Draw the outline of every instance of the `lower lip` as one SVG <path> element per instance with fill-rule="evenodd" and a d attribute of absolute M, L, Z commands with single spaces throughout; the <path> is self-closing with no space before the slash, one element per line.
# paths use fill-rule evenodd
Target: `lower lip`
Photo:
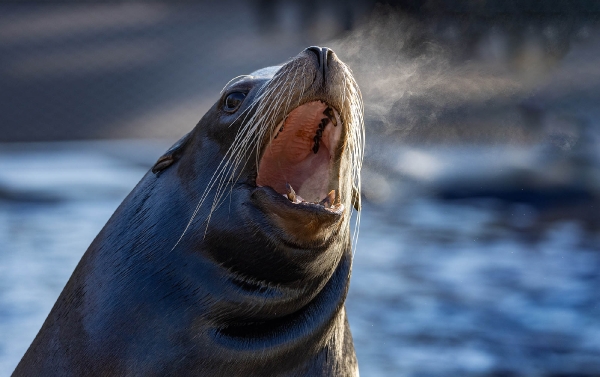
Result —
<path fill-rule="evenodd" d="M 319 213 L 331 215 L 341 216 L 343 213 L 345 208 L 344 204 L 341 203 L 331 208 L 326 208 L 316 203 L 307 202 L 293 203 L 285 196 L 277 192 L 273 189 L 267 186 L 263 187 L 258 185 L 255 190 L 259 190 L 263 192 L 268 195 L 268 199 L 274 204 L 277 204 L 281 203 L 285 208 L 289 208 L 300 211 L 304 210 L 308 210 L 313 213 L 317 211 Z"/>

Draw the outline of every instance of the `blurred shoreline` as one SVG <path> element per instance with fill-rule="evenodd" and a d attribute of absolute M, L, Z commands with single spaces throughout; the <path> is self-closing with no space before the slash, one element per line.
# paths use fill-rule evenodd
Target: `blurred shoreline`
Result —
<path fill-rule="evenodd" d="M 283 62 L 309 45 L 328 45 L 352 68 L 365 98 L 367 133 L 394 138 L 399 144 L 480 143 L 536 143 L 558 128 L 568 128 L 562 133 L 575 132 L 584 123 L 597 134 L 600 96 L 600 9 L 590 1 L 569 2 L 568 8 L 562 2 L 466 1 L 390 1 L 387 6 L 369 1 L 352 1 L 337 10 L 334 2 L 262 1 L 247 2 L 228 0 L 217 3 L 116 2 L 94 3 L 0 4 L 0 91 L 0 142 L 96 139 L 165 138 L 175 140 L 192 128 L 216 99 L 222 86 L 232 77 Z"/>

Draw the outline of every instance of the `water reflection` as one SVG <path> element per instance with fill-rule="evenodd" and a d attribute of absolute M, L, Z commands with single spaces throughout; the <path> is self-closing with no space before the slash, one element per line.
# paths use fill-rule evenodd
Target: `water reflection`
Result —
<path fill-rule="evenodd" d="M 588 229 L 584 219 L 568 215 L 543 222 L 545 210 L 535 208 L 531 203 L 479 197 L 452 199 L 438 196 L 436 187 L 447 187 L 453 179 L 467 181 L 479 173 L 476 169 L 448 171 L 460 165 L 457 161 L 477 161 L 484 168 L 486 159 L 495 160 L 500 170 L 511 171 L 511 159 L 498 164 L 501 149 L 492 152 L 470 147 L 452 147 L 442 151 L 405 151 L 413 159 L 443 161 L 447 168 L 435 171 L 424 180 L 418 174 L 402 182 L 389 173 L 368 181 L 365 196 L 377 199 L 385 192 L 386 201 L 366 200 L 347 307 L 362 373 L 369 376 L 416 375 L 490 375 L 494 373 L 513 373 L 517 375 L 547 375 L 558 372 L 568 375 L 584 371 L 590 375 L 600 373 L 600 320 L 597 271 L 600 266 L 599 235 Z M 35 335 L 82 254 L 124 196 L 144 173 L 151 162 L 168 145 L 157 143 L 119 141 L 29 146 L 27 151 L 4 148 L 0 156 L 0 191 L 26 193 L 18 197 L 3 195 L 0 201 L 0 329 L 0 372 L 5 375 L 10 373 Z M 399 157 L 392 167 L 409 178 Z M 11 165 L 22 173 L 14 176 Z M 535 239 L 528 236 L 535 229 L 537 233 Z M 381 190 L 381 179 L 389 186 Z"/>

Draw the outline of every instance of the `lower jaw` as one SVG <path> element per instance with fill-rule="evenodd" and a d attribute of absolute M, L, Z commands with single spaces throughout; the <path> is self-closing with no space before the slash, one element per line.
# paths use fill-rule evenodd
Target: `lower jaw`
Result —
<path fill-rule="evenodd" d="M 270 187 L 255 187 L 251 193 L 252 202 L 275 228 L 282 230 L 288 240 L 295 239 L 297 244 L 305 244 L 312 247 L 322 244 L 330 235 L 338 232 L 342 224 L 345 213 L 345 207 L 341 202 L 333 209 L 325 209 L 321 205 L 312 203 L 293 203 Z"/>

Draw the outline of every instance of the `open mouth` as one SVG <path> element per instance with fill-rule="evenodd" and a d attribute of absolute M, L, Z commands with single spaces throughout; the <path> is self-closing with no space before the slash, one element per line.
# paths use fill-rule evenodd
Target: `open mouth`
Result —
<path fill-rule="evenodd" d="M 340 203 L 339 186 L 339 162 L 337 163 L 342 132 L 342 126 L 339 114 L 334 108 L 322 101 L 312 101 L 298 107 L 289 113 L 278 125 L 270 142 L 267 146 L 260 160 L 256 182 L 259 187 L 264 186 L 270 187 L 294 204 L 316 206 L 332 212 L 341 213 L 344 205 Z"/>

